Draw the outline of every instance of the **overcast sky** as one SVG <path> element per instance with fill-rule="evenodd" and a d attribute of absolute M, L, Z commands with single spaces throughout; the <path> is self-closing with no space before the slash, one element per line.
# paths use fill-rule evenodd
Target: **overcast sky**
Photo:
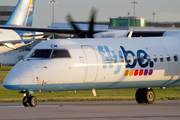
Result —
<path fill-rule="evenodd" d="M 55 22 L 66 22 L 66 21 L 65 17 L 70 13 L 74 19 L 74 20 L 79 21 L 85 21 L 89 20 L 90 11 L 92 7 L 94 7 L 98 9 L 97 17 L 96 20 L 99 21 L 108 21 L 109 16 L 110 17 L 115 18 L 119 16 L 127 16 L 127 13 L 130 12 L 130 15 L 133 16 L 133 3 L 132 5 L 133 0 L 56 0 L 58 3 L 55 4 Z M 147 21 L 152 21 L 153 19 L 152 13 L 154 12 L 158 15 L 155 15 L 155 21 L 158 22 L 180 22 L 180 0 L 137 0 L 135 1 L 139 3 L 135 5 L 136 7 L 136 16 L 147 19 Z M 52 4 L 49 3 L 50 0 L 37 0 L 33 26 L 44 27 L 48 26 L 51 24 L 52 18 Z M 0 0 L 0 5 L 3 6 L 3 5 L 10 6 L 14 6 L 17 4 L 18 0 Z"/>

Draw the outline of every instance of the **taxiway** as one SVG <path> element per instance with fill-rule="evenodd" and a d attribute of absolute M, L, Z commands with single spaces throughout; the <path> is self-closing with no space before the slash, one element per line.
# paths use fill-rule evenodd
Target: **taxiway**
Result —
<path fill-rule="evenodd" d="M 39 102 L 37 106 L 38 107 L 23 107 L 22 103 L 0 103 L 0 119 L 46 119 L 50 120 L 65 119 L 72 120 L 76 119 L 87 120 L 95 120 L 93 119 L 100 120 L 108 119 L 115 120 L 133 120 L 146 119 L 157 120 L 155 119 L 162 120 L 179 120 L 180 118 L 180 100 L 156 100 L 154 104 L 137 104 L 136 101 L 91 101 L 69 102 Z"/>

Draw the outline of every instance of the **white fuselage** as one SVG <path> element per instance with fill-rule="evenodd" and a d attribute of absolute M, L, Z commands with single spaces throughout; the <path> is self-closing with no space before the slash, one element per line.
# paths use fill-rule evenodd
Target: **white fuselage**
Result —
<path fill-rule="evenodd" d="M 158 37 L 154 38 L 120 38 L 86 39 L 75 39 L 71 40 L 67 39 L 61 40 L 59 39 L 42 42 L 35 47 L 33 49 L 28 57 L 18 63 L 10 72 L 4 81 L 4 87 L 14 90 L 39 91 L 37 90 L 48 91 L 75 90 L 94 89 L 102 89 L 125 88 L 142 88 L 153 87 L 176 86 L 180 86 L 180 39 L 173 37 Z M 32 58 L 33 52 L 40 49 L 41 50 L 50 50 L 51 52 L 47 58 Z M 65 50 L 69 52 L 70 57 L 65 57 L 53 58 L 54 52 L 52 52 L 56 50 Z"/>

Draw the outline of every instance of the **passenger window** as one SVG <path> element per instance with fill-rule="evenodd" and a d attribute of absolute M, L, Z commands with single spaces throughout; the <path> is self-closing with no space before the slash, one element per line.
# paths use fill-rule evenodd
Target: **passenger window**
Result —
<path fill-rule="evenodd" d="M 178 61 L 178 59 L 177 55 L 174 55 L 174 61 Z"/>
<path fill-rule="evenodd" d="M 51 58 L 70 58 L 70 54 L 69 54 L 68 50 L 54 50 L 52 55 Z"/>
<path fill-rule="evenodd" d="M 147 56 L 147 61 L 150 62 L 151 60 L 150 56 L 148 54 Z"/>
<path fill-rule="evenodd" d="M 163 62 L 163 57 L 164 56 L 160 55 L 160 61 Z"/>
<path fill-rule="evenodd" d="M 144 56 L 140 56 L 141 63 L 145 62 L 144 61 Z"/>
<path fill-rule="evenodd" d="M 106 55 L 105 60 L 106 61 L 104 62 L 109 63 L 109 59 Z"/>
<path fill-rule="evenodd" d="M 124 60 L 123 56 L 120 56 L 120 62 L 123 63 L 124 63 Z"/>
<path fill-rule="evenodd" d="M 113 56 L 113 63 L 114 63 L 118 62 L 116 60 L 116 58 L 117 57 Z"/>
<path fill-rule="evenodd" d="M 52 51 L 52 49 L 36 49 L 30 56 L 30 58 L 49 58 Z"/>
<path fill-rule="evenodd" d="M 169 55 L 167 55 L 167 62 L 170 62 L 171 60 L 171 59 Z"/>
<path fill-rule="evenodd" d="M 131 63 L 131 57 L 129 56 L 127 56 L 127 62 L 130 63 Z"/>
<path fill-rule="evenodd" d="M 134 62 L 137 63 L 137 56 L 134 56 Z"/>
<path fill-rule="evenodd" d="M 158 60 L 156 55 L 153 56 L 154 62 L 158 62 L 156 61 Z"/>

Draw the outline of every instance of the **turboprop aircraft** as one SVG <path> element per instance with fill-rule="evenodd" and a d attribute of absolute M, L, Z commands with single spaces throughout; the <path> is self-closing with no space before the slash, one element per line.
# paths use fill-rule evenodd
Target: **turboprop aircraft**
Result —
<path fill-rule="evenodd" d="M 62 39 L 57 39 L 41 42 L 30 51 L 29 55 L 14 66 L 5 79 L 3 83 L 4 87 L 8 89 L 20 91 L 20 93 L 24 93 L 23 104 L 25 107 L 29 106 L 33 107 L 37 105 L 37 98 L 30 95 L 36 91 L 63 91 L 80 90 L 111 89 L 138 88 L 135 96 L 137 103 L 153 103 L 155 100 L 155 94 L 152 88 L 157 87 L 169 87 L 180 86 L 180 40 L 179 36 L 170 33 L 166 33 L 165 37 L 159 37 L 117 38 L 106 38 Z"/>
<path fill-rule="evenodd" d="M 37 40 L 35 39 L 41 38 L 43 37 L 40 32 L 31 32 L 27 31 L 11 30 L 0 29 L 0 53 L 2 53 L 19 48 L 20 47 L 26 45 L 31 42 Z M 4 25 L 5 26 L 32 26 L 33 19 L 35 7 L 36 0 L 19 0 L 19 1 L 16 6 L 13 12 L 8 20 Z"/>
<path fill-rule="evenodd" d="M 111 89 L 134 88 L 138 88 L 135 96 L 137 103 L 153 103 L 155 100 L 155 94 L 152 88 L 155 87 L 165 87 L 180 86 L 180 78 L 179 67 L 180 63 L 179 59 L 180 55 L 180 31 L 98 31 L 93 29 L 94 15 L 93 12 L 89 28 L 89 30 L 81 30 L 71 21 L 74 30 L 70 29 L 66 30 L 65 29 L 47 28 L 8 26 L 1 26 L 1 28 L 9 29 L 37 31 L 59 33 L 78 34 L 81 39 L 59 39 L 46 41 L 42 42 L 32 49 L 27 57 L 14 66 L 5 79 L 3 83 L 4 87 L 8 89 L 20 91 L 20 93 L 24 93 L 23 104 L 25 107 L 30 106 L 35 107 L 37 104 L 37 97 L 30 95 L 37 91 L 60 91 L 100 89 Z"/>

